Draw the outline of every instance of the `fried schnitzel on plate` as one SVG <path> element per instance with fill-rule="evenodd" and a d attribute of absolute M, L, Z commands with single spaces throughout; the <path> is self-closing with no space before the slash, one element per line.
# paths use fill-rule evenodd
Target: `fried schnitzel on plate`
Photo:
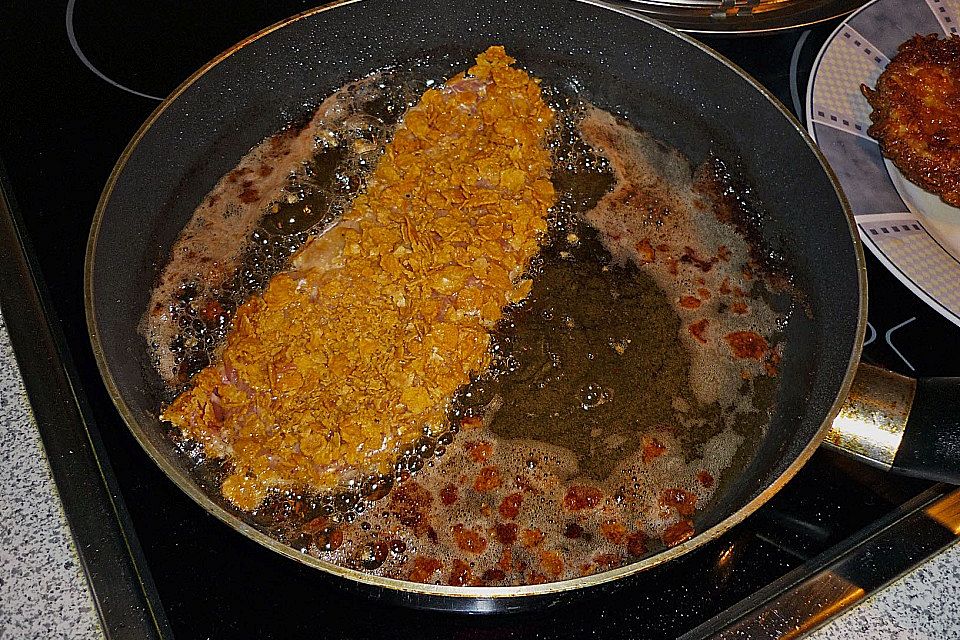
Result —
<path fill-rule="evenodd" d="M 949 204 L 938 194 L 950 192 L 949 186 L 941 184 L 948 171 L 929 166 L 920 167 L 898 150 L 918 148 L 918 131 L 925 128 L 919 123 L 910 130 L 909 110 L 901 107 L 909 101 L 882 100 L 873 90 L 902 45 L 917 36 L 936 35 L 940 43 L 957 34 L 960 23 L 960 3 L 939 1 L 875 0 L 847 18 L 828 39 L 815 62 L 808 86 L 806 109 L 808 129 L 837 174 L 853 210 L 863 242 L 896 277 L 943 316 L 960 326 L 960 209 Z M 908 62 L 902 55 L 884 78 L 895 79 L 896 69 Z M 896 144 L 896 131 L 913 142 Z M 872 96 L 875 110 L 863 93 Z M 942 72 L 953 73 L 947 64 Z M 950 157 L 949 148 L 940 155 Z M 892 126 L 892 120 L 906 118 Z M 906 170 L 902 172 L 890 158 Z"/>

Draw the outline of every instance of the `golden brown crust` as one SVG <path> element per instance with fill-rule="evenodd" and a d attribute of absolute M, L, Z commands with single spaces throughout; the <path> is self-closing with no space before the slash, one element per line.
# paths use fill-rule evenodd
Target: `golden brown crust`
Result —
<path fill-rule="evenodd" d="M 379 162 L 364 194 L 358 196 L 337 227 L 311 240 L 290 260 L 292 268 L 275 276 L 262 294 L 240 306 L 219 362 L 201 371 L 161 416 L 203 445 L 208 456 L 227 458 L 232 467 L 220 490 L 238 508 L 255 509 L 271 488 L 306 487 L 316 492 L 330 489 L 348 473 L 365 474 L 390 470 L 401 448 L 417 439 L 426 425 L 439 432 L 446 421 L 446 407 L 455 390 L 490 363 L 488 330 L 500 319 L 504 305 L 524 299 L 533 283 L 521 278 L 547 225 L 546 216 L 556 197 L 549 178 L 552 159 L 544 143 L 554 115 L 542 99 L 538 82 L 514 66 L 502 47 L 492 47 L 478 57 L 476 65 L 439 88 L 429 89 L 406 115 Z"/>
<path fill-rule="evenodd" d="M 960 207 L 960 37 L 954 36 L 942 39 L 935 35 L 916 35 L 898 47 L 898 52 L 878 79 L 876 90 L 861 84 L 861 90 L 873 109 L 870 117 L 873 123 L 868 130 L 869 135 L 878 140 L 882 151 L 908 179 L 925 189 L 939 195 L 948 204 Z"/>

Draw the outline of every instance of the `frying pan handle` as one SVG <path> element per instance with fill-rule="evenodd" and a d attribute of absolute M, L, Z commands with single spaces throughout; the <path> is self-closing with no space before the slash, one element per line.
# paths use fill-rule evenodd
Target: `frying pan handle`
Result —
<path fill-rule="evenodd" d="M 922 378 L 917 380 L 915 395 L 901 443 L 891 469 L 903 474 L 956 484 L 960 484 L 960 378 Z"/>
<path fill-rule="evenodd" d="M 913 379 L 861 362 L 846 401 L 826 437 L 824 443 L 875 466 L 906 475 L 960 485 L 960 378 L 937 378 Z"/>

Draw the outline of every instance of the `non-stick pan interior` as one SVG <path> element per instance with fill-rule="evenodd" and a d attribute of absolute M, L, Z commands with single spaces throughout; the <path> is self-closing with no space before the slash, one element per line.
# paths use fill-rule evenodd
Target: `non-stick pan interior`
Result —
<path fill-rule="evenodd" d="M 256 143 L 307 111 L 335 89 L 374 70 L 418 58 L 443 77 L 465 67 L 476 54 L 492 44 L 502 44 L 529 71 L 560 88 L 575 82 L 594 103 L 620 114 L 686 154 L 695 165 L 714 153 L 742 168 L 770 215 L 762 230 L 768 245 L 788 256 L 810 313 L 794 313 L 787 329 L 787 348 L 783 357 L 775 419 L 753 463 L 731 483 L 699 523 L 700 530 L 719 523 L 777 480 L 817 434 L 841 387 L 857 338 L 860 297 L 857 259 L 849 223 L 834 186 L 814 151 L 791 121 L 741 75 L 694 44 L 654 24 L 586 3 L 539 0 L 521 3 L 501 0 L 450 3 L 434 0 L 411 3 L 365 0 L 310 14 L 243 45 L 197 77 L 161 109 L 123 159 L 92 234 L 88 270 L 88 299 L 96 318 L 91 328 L 101 364 L 131 427 L 180 485 L 197 484 L 158 424 L 159 386 L 137 327 L 146 308 L 151 288 L 176 236 L 205 193 Z"/>

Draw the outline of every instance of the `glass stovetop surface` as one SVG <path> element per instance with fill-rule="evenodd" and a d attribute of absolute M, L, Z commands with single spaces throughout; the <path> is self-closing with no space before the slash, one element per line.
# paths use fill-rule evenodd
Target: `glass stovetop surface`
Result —
<path fill-rule="evenodd" d="M 823 450 L 772 501 L 720 539 L 656 571 L 640 575 L 613 592 L 545 612 L 471 618 L 376 604 L 322 574 L 261 548 L 204 512 L 167 480 L 130 435 L 102 386 L 87 338 L 83 309 L 82 272 L 87 231 L 103 184 L 128 139 L 165 94 L 207 60 L 245 36 L 311 5 L 291 0 L 123 3 L 72 1 L 8 4 L 0 33 L 0 87 L 0 151 L 28 238 L 67 339 L 67 345 L 92 409 L 165 614 L 178 638 L 286 638 L 308 633 L 325 637 L 452 637 L 478 639 L 515 637 L 570 638 L 674 637 L 698 625 L 887 514 L 931 485 L 882 473 Z M 917 299 L 868 255 L 871 300 L 865 359 L 911 375 L 960 375 L 960 332 Z M 834 25 L 824 25 L 811 31 L 735 40 L 706 40 L 760 80 L 789 107 L 802 100 L 812 59 Z"/>

